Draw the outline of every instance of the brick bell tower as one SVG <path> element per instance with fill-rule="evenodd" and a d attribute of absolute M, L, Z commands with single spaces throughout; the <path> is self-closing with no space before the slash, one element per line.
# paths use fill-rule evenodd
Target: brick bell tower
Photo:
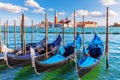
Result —
<path fill-rule="evenodd" d="M 55 11 L 54 22 L 54 24 L 58 24 L 59 23 L 58 20 L 58 15 L 57 11 Z"/>

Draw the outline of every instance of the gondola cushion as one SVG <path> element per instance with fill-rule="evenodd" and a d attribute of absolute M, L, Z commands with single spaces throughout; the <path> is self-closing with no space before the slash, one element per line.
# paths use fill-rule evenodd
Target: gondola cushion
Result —
<path fill-rule="evenodd" d="M 96 59 L 90 56 L 89 57 L 88 55 L 84 61 L 79 63 L 80 66 L 82 67 L 86 67 L 90 66 L 94 64 L 99 60 L 97 59 Z"/>
<path fill-rule="evenodd" d="M 56 55 L 44 61 L 43 61 L 39 63 L 46 64 L 52 64 L 65 60 L 65 57 L 61 56 L 60 54 L 56 54 Z"/>

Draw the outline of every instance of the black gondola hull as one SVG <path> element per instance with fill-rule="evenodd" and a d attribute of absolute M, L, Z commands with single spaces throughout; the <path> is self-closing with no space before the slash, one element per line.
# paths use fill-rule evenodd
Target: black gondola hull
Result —
<path fill-rule="evenodd" d="M 52 64 L 45 64 L 39 63 L 39 60 L 35 58 L 35 68 L 34 68 L 36 72 L 36 73 L 40 73 L 52 70 L 58 68 L 59 68 L 71 62 L 72 60 L 73 62 L 74 57 L 75 56 L 71 55 L 69 57 L 64 60 L 63 61 Z M 80 51 L 79 50 L 75 53 L 78 54 Z"/>

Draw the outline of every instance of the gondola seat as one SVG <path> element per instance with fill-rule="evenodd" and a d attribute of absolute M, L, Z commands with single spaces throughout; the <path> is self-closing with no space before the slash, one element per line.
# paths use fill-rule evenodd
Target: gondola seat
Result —
<path fill-rule="evenodd" d="M 84 67 L 90 66 L 98 61 L 99 60 L 90 56 L 89 56 L 85 58 L 87 59 L 83 61 L 85 62 L 81 62 L 83 63 L 79 65 L 81 66 Z"/>
<path fill-rule="evenodd" d="M 65 60 L 65 57 L 61 56 L 63 55 L 57 54 L 56 55 L 44 61 L 39 62 L 45 64 L 51 64 L 62 61 L 63 60 Z"/>

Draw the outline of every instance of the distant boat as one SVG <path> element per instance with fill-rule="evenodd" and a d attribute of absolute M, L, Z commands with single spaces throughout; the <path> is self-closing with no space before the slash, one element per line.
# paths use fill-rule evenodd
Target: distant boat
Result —
<path fill-rule="evenodd" d="M 96 33 L 93 39 L 87 48 L 88 49 L 84 49 L 84 53 L 83 57 L 79 60 L 78 65 L 78 73 L 80 78 L 82 78 L 84 76 L 99 64 L 103 55 L 104 50 L 104 46 L 102 41 L 100 37 L 99 37 Z"/>
<path fill-rule="evenodd" d="M 33 62 L 31 63 L 34 63 L 34 69 L 37 74 L 41 73 L 42 72 L 57 68 L 58 68 L 74 60 L 74 41 L 72 41 L 72 42 L 63 47 L 60 48 L 59 52 L 56 52 L 58 53 L 48 59 L 41 61 L 41 59 L 40 61 L 38 57 L 35 57 Z M 75 54 L 78 54 L 80 52 L 81 42 L 81 38 L 79 34 L 77 34 L 76 39 L 76 43 Z M 30 51 L 32 52 L 32 54 L 36 52 L 34 52 Z"/>

